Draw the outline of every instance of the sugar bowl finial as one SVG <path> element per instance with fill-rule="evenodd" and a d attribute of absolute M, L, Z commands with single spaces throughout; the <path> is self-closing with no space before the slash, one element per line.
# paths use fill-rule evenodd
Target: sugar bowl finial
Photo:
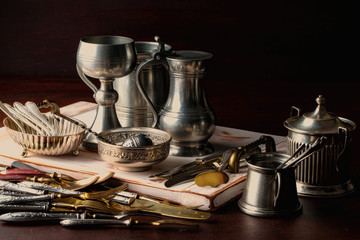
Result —
<path fill-rule="evenodd" d="M 317 104 L 320 105 L 324 105 L 326 101 L 325 97 L 323 95 L 319 95 L 316 99 Z"/>

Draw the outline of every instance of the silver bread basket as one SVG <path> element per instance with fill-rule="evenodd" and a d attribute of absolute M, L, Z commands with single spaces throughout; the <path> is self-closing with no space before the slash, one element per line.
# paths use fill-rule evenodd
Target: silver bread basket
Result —
<path fill-rule="evenodd" d="M 59 134 L 56 136 L 45 136 L 37 134 L 34 130 L 27 125 L 21 121 L 19 121 L 26 132 L 22 132 L 15 122 L 8 117 L 3 120 L 4 125 L 8 133 L 15 143 L 16 143 L 24 148 L 23 156 L 26 156 L 27 152 L 31 152 L 44 155 L 61 155 L 71 153 L 74 155 L 78 155 L 78 149 L 83 139 L 85 131 L 82 127 L 64 119 L 51 114 L 43 114 L 44 116 L 57 131 Z M 84 126 L 86 124 L 80 123 Z"/>

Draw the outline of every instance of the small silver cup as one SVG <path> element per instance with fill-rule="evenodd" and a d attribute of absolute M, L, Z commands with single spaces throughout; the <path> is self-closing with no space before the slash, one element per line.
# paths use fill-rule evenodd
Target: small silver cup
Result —
<path fill-rule="evenodd" d="M 294 167 L 292 167 L 281 169 L 277 169 L 281 164 L 289 158 L 289 156 L 284 154 L 269 152 L 271 153 L 260 153 L 249 156 L 246 161 L 248 168 L 248 173 L 245 188 L 241 198 L 239 199 L 238 204 L 241 211 L 249 215 L 260 217 L 279 217 L 299 214 L 302 210 L 302 206 L 298 199 L 297 190 L 296 188 Z"/>
<path fill-rule="evenodd" d="M 134 41 L 130 38 L 119 36 L 93 36 L 82 38 L 80 41 L 77 52 L 77 70 L 80 77 L 94 92 L 94 97 L 98 105 L 96 116 L 91 128 L 92 132 L 102 132 L 106 130 L 121 127 L 116 114 L 115 104 L 118 99 L 118 93 L 114 90 L 113 85 L 114 78 L 117 78 L 125 76 L 131 73 L 134 69 L 136 65 L 136 55 Z M 97 151 L 97 140 L 95 135 L 89 132 L 85 136 L 83 143 L 83 147 L 92 151 Z M 101 84 L 99 89 L 89 80 L 87 76 L 99 79 Z"/>

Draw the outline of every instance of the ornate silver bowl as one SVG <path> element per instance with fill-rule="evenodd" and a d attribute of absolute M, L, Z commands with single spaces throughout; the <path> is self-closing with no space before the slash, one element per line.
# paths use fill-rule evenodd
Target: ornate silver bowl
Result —
<path fill-rule="evenodd" d="M 102 159 L 115 165 L 116 168 L 125 171 L 144 171 L 150 169 L 152 165 L 160 162 L 166 159 L 169 154 L 171 137 L 167 132 L 153 128 L 143 127 L 134 128 L 131 127 L 127 128 L 122 128 L 112 129 L 102 132 L 98 136 L 98 152 L 101 158 Z M 139 134 L 143 134 L 149 138 L 150 138 L 153 144 L 148 146 L 134 147 L 129 147 L 121 146 L 125 140 L 138 135 Z"/>
<path fill-rule="evenodd" d="M 19 121 L 26 132 L 22 132 L 15 122 L 8 117 L 3 120 L 4 125 L 8 133 L 13 140 L 18 144 L 24 148 L 23 156 L 27 155 L 27 151 L 39 154 L 46 155 L 61 155 L 71 153 L 74 155 L 78 155 L 78 148 L 82 142 L 85 131 L 82 127 L 69 121 L 59 117 L 49 114 L 43 114 L 44 116 L 49 122 L 56 130 L 60 134 L 56 136 L 46 136 L 40 135 L 33 129 L 21 121 Z M 86 124 L 80 122 L 84 127 Z"/>

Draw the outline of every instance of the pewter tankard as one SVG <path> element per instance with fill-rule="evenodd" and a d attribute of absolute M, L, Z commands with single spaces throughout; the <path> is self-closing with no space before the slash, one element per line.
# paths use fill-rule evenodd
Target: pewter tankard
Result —
<path fill-rule="evenodd" d="M 149 98 L 143 90 L 141 82 L 137 78 L 137 84 L 141 93 L 152 108 L 154 116 L 153 127 L 157 126 L 161 129 L 169 133 L 172 137 L 170 154 L 178 156 L 200 156 L 209 154 L 213 152 L 213 147 L 208 141 L 214 132 L 215 128 L 215 115 L 207 100 L 204 87 L 204 80 L 206 66 L 209 59 L 212 58 L 212 54 L 206 52 L 196 51 L 177 51 L 175 55 L 165 57 L 169 68 L 170 80 L 170 85 L 169 94 L 166 102 L 158 115 Z"/>
<path fill-rule="evenodd" d="M 116 78 L 114 82 L 114 89 L 118 92 L 119 98 L 115 105 L 118 118 L 122 127 L 150 127 L 153 121 L 153 115 L 148 105 L 140 93 L 136 85 L 136 69 L 131 73 L 121 78 Z M 167 98 L 169 89 L 169 75 L 167 70 L 167 66 L 159 62 L 155 64 L 145 66 L 141 71 L 139 77 L 145 91 L 154 105 L 156 111 L 158 112 L 165 102 Z M 137 41 L 135 45 L 138 66 L 142 62 L 151 57 L 151 53 L 156 50 L 161 48 L 161 42 L 147 42 Z M 172 52 L 172 48 L 168 45 L 164 45 L 165 51 Z"/>

